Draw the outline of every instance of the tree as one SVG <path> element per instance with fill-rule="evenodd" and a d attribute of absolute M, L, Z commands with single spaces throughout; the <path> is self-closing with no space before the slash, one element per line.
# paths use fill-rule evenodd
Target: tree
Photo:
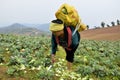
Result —
<path fill-rule="evenodd" d="M 120 25 L 120 22 L 117 18 L 117 25 Z"/>
<path fill-rule="evenodd" d="M 89 29 L 89 25 L 87 25 L 87 29 Z"/>
<path fill-rule="evenodd" d="M 113 22 L 111 22 L 112 26 L 115 26 L 115 22 L 111 21 Z"/>
<path fill-rule="evenodd" d="M 103 28 L 105 27 L 105 22 L 101 22 L 102 29 Z"/>
<path fill-rule="evenodd" d="M 109 23 L 108 25 L 107 23 L 107 27 L 110 27 Z"/>

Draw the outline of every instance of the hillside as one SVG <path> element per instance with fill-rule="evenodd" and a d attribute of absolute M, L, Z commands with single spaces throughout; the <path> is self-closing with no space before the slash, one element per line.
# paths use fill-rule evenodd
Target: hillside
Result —
<path fill-rule="evenodd" d="M 32 28 L 36 28 L 42 31 L 49 32 L 49 23 L 44 23 L 46 24 L 24 24 L 22 25 L 28 26 Z"/>
<path fill-rule="evenodd" d="M 96 29 L 91 29 L 84 31 L 80 32 L 81 34 L 81 38 L 84 39 L 97 40 L 120 40 L 120 26 L 113 26 L 115 27 L 111 27 Z"/>
<path fill-rule="evenodd" d="M 28 26 L 17 23 L 15 23 L 6 27 L 0 28 L 0 33 L 5 34 L 10 34 L 23 35 L 38 35 L 45 34 L 45 32 L 38 29 L 37 28 L 29 27 Z"/>

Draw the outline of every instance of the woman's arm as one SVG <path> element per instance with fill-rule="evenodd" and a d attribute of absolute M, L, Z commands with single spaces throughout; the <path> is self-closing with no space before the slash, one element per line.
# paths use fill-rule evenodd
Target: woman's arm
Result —
<path fill-rule="evenodd" d="M 57 46 L 56 40 L 54 35 L 52 33 L 51 45 L 52 43 L 52 50 L 51 54 L 56 54 Z"/>

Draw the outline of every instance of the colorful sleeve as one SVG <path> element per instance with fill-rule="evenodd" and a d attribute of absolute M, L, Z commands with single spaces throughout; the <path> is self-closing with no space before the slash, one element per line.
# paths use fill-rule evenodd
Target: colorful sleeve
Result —
<path fill-rule="evenodd" d="M 52 50 L 51 54 L 56 54 L 57 46 L 56 39 L 55 41 L 55 37 L 52 33 L 51 45 L 52 43 Z"/>

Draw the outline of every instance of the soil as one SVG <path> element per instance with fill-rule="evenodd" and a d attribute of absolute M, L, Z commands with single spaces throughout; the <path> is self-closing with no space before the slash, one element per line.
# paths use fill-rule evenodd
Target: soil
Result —
<path fill-rule="evenodd" d="M 115 41 L 120 40 L 120 25 L 118 26 L 108 27 L 104 28 L 94 29 L 90 29 L 80 32 L 81 36 L 81 39 L 85 39 L 94 40 L 106 40 Z"/>

